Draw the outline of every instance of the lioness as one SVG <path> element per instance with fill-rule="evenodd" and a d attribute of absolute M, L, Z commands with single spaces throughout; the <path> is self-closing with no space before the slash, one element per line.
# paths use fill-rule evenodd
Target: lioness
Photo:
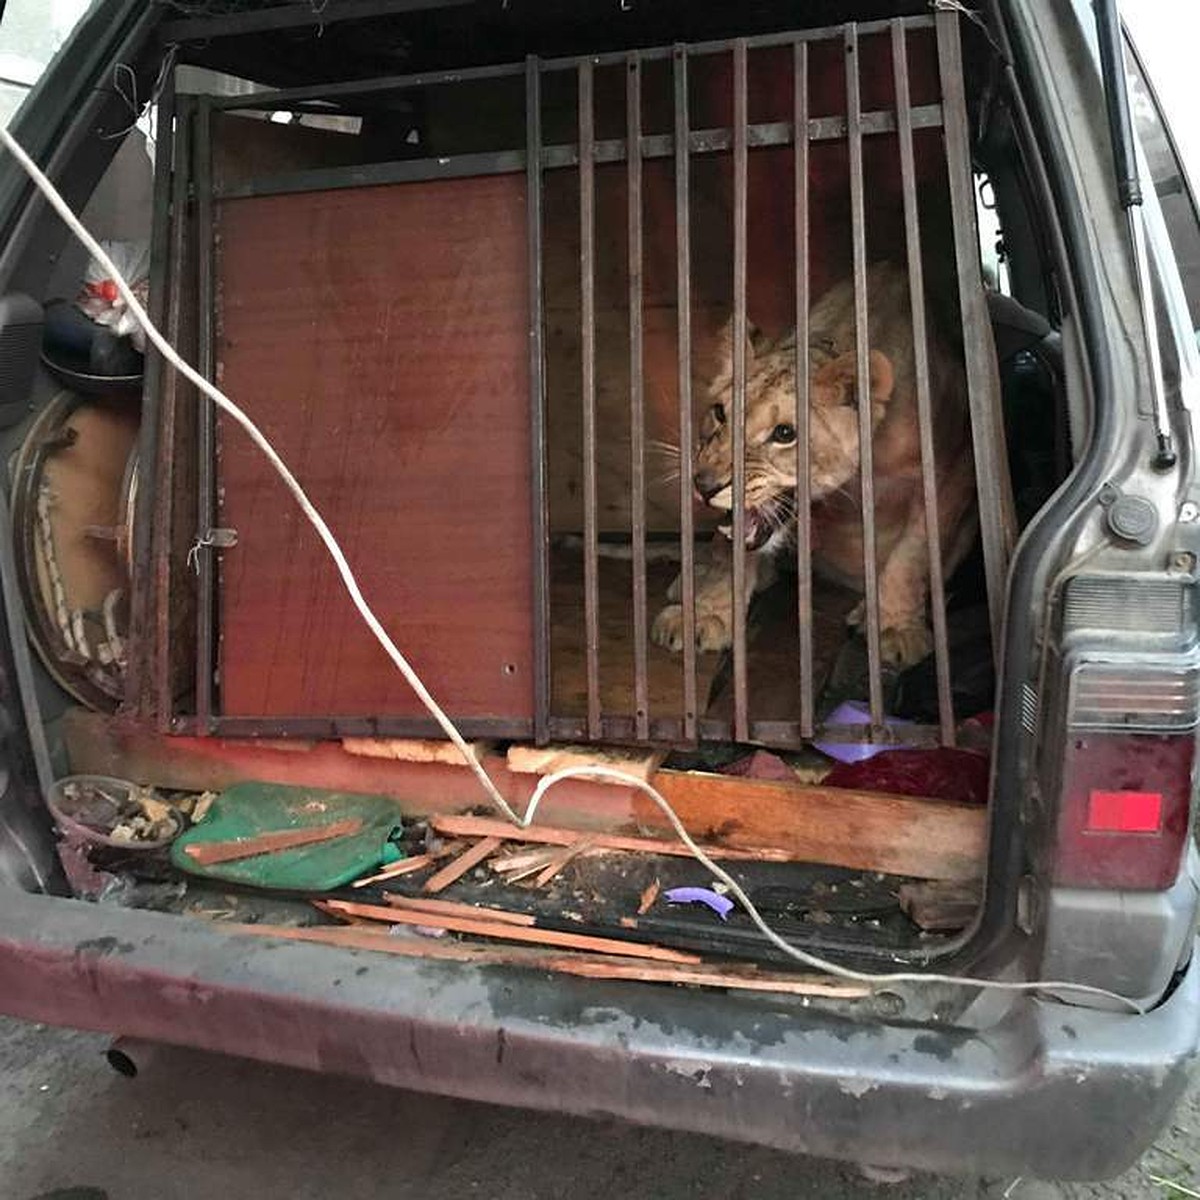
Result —
<path fill-rule="evenodd" d="M 929 560 L 924 511 L 908 275 L 902 268 L 881 262 L 868 269 L 870 375 L 867 389 L 871 412 L 882 658 L 891 665 L 906 666 L 927 656 L 931 643 L 927 619 Z M 864 589 L 853 284 L 846 280 L 819 298 L 810 314 L 810 484 L 814 570 L 843 585 Z M 796 389 L 794 332 L 773 343 L 752 332 L 746 350 L 746 497 L 747 599 L 774 579 L 776 559 L 795 544 Z M 943 568 L 948 572 L 961 560 L 975 537 L 974 477 L 962 366 L 938 335 L 931 319 L 929 343 L 932 417 Z M 732 508 L 732 334 L 727 327 L 718 370 L 708 389 L 710 404 L 702 420 L 693 476 L 696 493 L 711 507 L 729 513 Z M 696 562 L 696 641 L 701 650 L 723 650 L 732 643 L 731 519 L 714 539 L 706 559 Z M 682 649 L 682 611 L 678 578 L 652 626 L 653 641 L 674 650 Z M 852 626 L 866 623 L 863 603 L 850 616 Z"/>

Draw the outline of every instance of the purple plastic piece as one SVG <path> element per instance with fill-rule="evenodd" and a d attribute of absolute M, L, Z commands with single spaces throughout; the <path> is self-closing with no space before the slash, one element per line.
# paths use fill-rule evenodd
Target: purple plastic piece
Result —
<path fill-rule="evenodd" d="M 708 888 L 696 887 L 680 887 L 668 890 L 664 894 L 665 899 L 671 904 L 694 903 L 704 903 L 725 920 L 734 907 L 733 901 Z"/>
<path fill-rule="evenodd" d="M 814 748 L 842 763 L 851 764 L 865 761 L 885 751 L 917 748 L 913 745 L 902 743 L 873 744 L 857 742 L 813 741 Z M 829 715 L 826 723 L 832 725 L 865 725 L 870 723 L 870 711 L 867 705 L 857 701 L 845 701 Z M 913 722 L 885 716 L 884 724 L 889 730 L 901 731 Z"/>

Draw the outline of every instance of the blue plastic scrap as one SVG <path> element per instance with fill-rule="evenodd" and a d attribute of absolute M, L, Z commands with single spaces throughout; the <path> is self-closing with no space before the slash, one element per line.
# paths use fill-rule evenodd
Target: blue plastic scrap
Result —
<path fill-rule="evenodd" d="M 734 907 L 734 903 L 726 897 L 710 889 L 701 887 L 678 887 L 665 892 L 664 897 L 671 904 L 699 903 L 705 904 L 725 920 Z"/>

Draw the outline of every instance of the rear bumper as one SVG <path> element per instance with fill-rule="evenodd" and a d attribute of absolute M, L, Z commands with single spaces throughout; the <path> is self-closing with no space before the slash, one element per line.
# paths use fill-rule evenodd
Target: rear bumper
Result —
<path fill-rule="evenodd" d="M 848 1020 L 743 995 L 576 979 L 513 969 L 417 960 L 232 934 L 206 922 L 8 892 L 0 905 L 0 1009 L 12 1016 L 180 1044 L 460 1097 L 697 1131 L 816 1155 L 949 1172 L 1097 1179 L 1120 1171 L 1156 1136 L 1182 1092 L 1200 1037 L 1200 979 L 1193 965 L 1167 1003 L 1141 1019 L 1020 999 L 988 1032 Z"/>

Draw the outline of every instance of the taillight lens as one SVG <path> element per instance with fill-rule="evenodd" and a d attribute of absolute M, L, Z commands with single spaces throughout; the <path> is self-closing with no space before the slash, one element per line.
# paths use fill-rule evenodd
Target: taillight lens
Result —
<path fill-rule="evenodd" d="M 1193 731 L 1180 734 L 1098 732 L 1073 735 L 1066 751 L 1061 799 L 1055 882 L 1067 886 L 1137 889 L 1164 889 L 1176 879 L 1190 826 L 1191 783 L 1195 744 Z"/>
<path fill-rule="evenodd" d="M 1193 664 L 1164 661 L 1109 661 L 1075 661 L 1069 681 L 1054 879 L 1060 885 L 1130 889 L 1164 889 L 1175 881 L 1190 828 L 1197 723 L 1200 719 L 1200 671 Z"/>

